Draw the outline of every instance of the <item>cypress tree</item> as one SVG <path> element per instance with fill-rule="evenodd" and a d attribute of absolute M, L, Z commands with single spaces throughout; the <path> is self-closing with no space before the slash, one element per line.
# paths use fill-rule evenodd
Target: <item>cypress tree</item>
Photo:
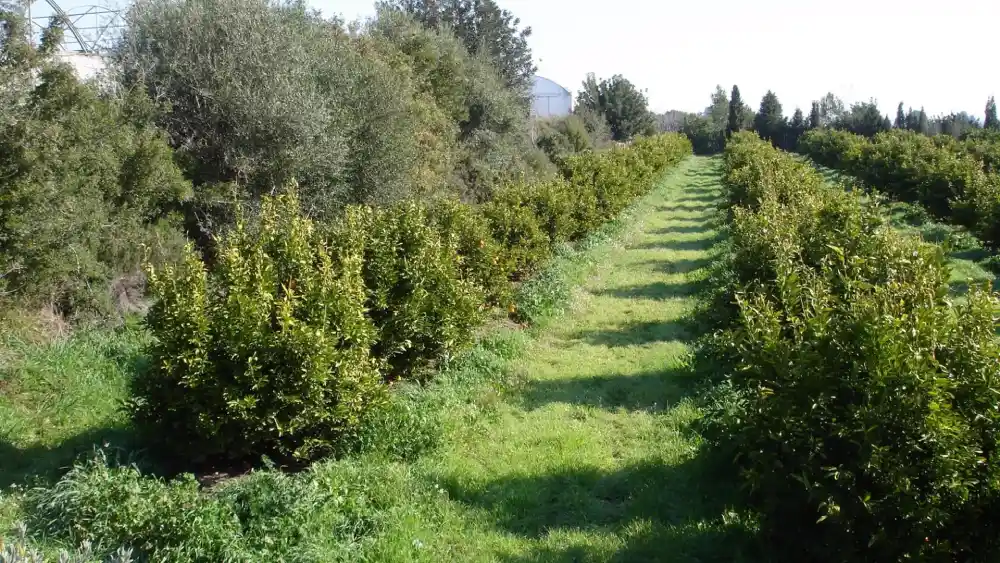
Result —
<path fill-rule="evenodd" d="M 921 108 L 919 115 L 919 119 L 917 128 L 918 132 L 925 135 L 929 135 L 930 131 L 930 128 L 927 116 L 924 108 Z"/>
<path fill-rule="evenodd" d="M 774 144 L 780 143 L 784 137 L 786 124 L 781 105 L 777 97 L 773 92 L 769 90 L 762 99 L 761 103 L 760 110 L 755 117 L 754 128 L 762 138 L 769 140 Z"/>
<path fill-rule="evenodd" d="M 802 110 L 800 108 L 796 108 L 789 126 L 787 136 L 785 149 L 794 151 L 797 147 L 799 139 L 806 130 L 807 126 Z"/>
<path fill-rule="evenodd" d="M 984 128 L 989 129 L 1000 129 L 1000 122 L 998 122 L 997 107 L 994 96 L 990 96 L 987 102 L 985 115 Z"/>
<path fill-rule="evenodd" d="M 727 137 L 733 133 L 740 131 L 742 127 L 743 109 L 743 105 L 740 92 L 737 85 L 734 85 L 732 91 L 729 103 L 728 123 L 726 131 Z"/>
<path fill-rule="evenodd" d="M 906 108 L 906 128 L 912 131 L 916 131 L 920 129 L 920 112 L 916 111 L 913 111 L 913 108 Z"/>
<path fill-rule="evenodd" d="M 818 101 L 813 101 L 808 125 L 809 129 L 815 129 L 820 127 L 821 121 L 821 114 L 820 105 Z"/>
<path fill-rule="evenodd" d="M 903 102 L 900 102 L 897 109 L 897 113 L 895 123 L 895 128 L 900 129 L 906 128 L 906 116 L 903 109 Z"/>

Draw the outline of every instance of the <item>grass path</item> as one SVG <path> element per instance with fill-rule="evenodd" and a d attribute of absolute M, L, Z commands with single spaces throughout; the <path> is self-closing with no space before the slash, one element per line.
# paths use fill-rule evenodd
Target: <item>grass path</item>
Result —
<path fill-rule="evenodd" d="M 572 309 L 540 332 L 517 367 L 524 383 L 503 399 L 496 416 L 487 425 L 453 432 L 443 451 L 420 462 L 422 472 L 444 488 L 457 515 L 427 540 L 436 560 L 471 561 L 736 561 L 746 524 L 727 508 L 721 486 L 711 480 L 699 441 L 689 426 L 701 415 L 687 395 L 690 387 L 685 380 L 690 341 L 696 336 L 685 322 L 694 305 L 693 294 L 704 281 L 712 247 L 719 238 L 712 219 L 720 194 L 718 160 L 693 157 L 672 172 L 661 187 L 645 199 L 623 244 L 608 251 L 575 298 Z"/>

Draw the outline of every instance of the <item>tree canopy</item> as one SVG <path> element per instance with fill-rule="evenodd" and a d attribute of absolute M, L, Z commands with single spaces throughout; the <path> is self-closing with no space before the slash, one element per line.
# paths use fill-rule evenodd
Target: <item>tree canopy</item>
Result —
<path fill-rule="evenodd" d="M 985 119 L 983 125 L 985 129 L 1000 129 L 1000 121 L 998 121 L 997 111 L 997 107 L 994 96 L 990 96 L 987 102 L 985 112 Z"/>
<path fill-rule="evenodd" d="M 532 77 L 536 71 L 528 41 L 532 31 L 530 27 L 521 28 L 521 21 L 509 11 L 500 8 L 494 0 L 387 0 L 379 5 L 383 8 L 396 9 L 409 14 L 424 25 L 434 28 L 448 28 L 462 41 L 470 54 L 487 56 L 493 62 L 507 86 L 526 95 L 530 89 Z"/>
<path fill-rule="evenodd" d="M 743 104 L 740 92 L 738 86 L 734 84 L 729 103 L 729 108 L 727 128 L 727 135 L 740 131 L 743 127 Z"/>
<path fill-rule="evenodd" d="M 604 115 L 611 129 L 612 139 L 619 141 L 626 141 L 638 135 L 654 132 L 656 125 L 655 120 L 648 108 L 648 101 L 644 93 L 638 89 L 628 80 L 620 75 L 598 81 L 592 72 L 584 82 L 577 98 L 577 106 L 585 108 Z"/>
<path fill-rule="evenodd" d="M 761 104 L 754 121 L 754 128 L 762 138 L 769 140 L 776 145 L 780 145 L 783 140 L 784 130 L 786 122 L 783 114 L 782 107 L 775 93 L 769 90 L 762 99 Z"/>
<path fill-rule="evenodd" d="M 821 126 L 822 121 L 821 114 L 821 110 L 820 105 L 818 101 L 813 101 L 812 104 L 809 119 L 809 123 L 808 125 L 810 129 L 815 129 Z"/>
<path fill-rule="evenodd" d="M 845 111 L 844 102 L 830 91 L 819 100 L 821 122 L 821 126 L 830 127 L 844 115 Z"/>
<path fill-rule="evenodd" d="M 882 116 L 875 99 L 865 102 L 852 104 L 849 112 L 844 112 L 841 117 L 832 125 L 836 128 L 850 131 L 856 134 L 868 137 L 873 137 L 878 133 L 893 128 L 887 116 Z"/>

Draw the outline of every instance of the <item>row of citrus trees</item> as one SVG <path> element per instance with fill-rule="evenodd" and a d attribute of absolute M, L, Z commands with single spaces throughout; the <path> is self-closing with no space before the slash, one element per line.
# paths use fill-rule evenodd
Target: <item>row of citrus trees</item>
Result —
<path fill-rule="evenodd" d="M 1000 131 L 989 129 L 984 129 L 971 132 L 961 141 L 954 141 L 954 146 L 959 150 L 969 153 L 983 162 L 984 169 L 988 172 L 993 173 L 1000 173 Z"/>
<path fill-rule="evenodd" d="M 295 188 L 264 201 L 258 221 L 242 221 L 219 242 L 217 257 L 209 269 L 191 250 L 182 263 L 148 272 L 149 286 L 156 301 L 146 320 L 157 341 L 152 351 L 152 368 L 137 380 L 131 411 L 138 427 L 163 440 L 165 450 L 182 459 L 221 461 L 268 455 L 280 460 L 305 461 L 340 452 L 386 401 L 388 383 L 402 379 L 427 379 L 434 365 L 464 346 L 487 314 L 501 307 L 516 315 L 510 300 L 512 284 L 531 275 L 558 245 L 579 239 L 622 211 L 635 198 L 650 190 L 659 174 L 692 152 L 685 137 L 676 134 L 638 139 L 629 147 L 567 157 L 561 178 L 543 183 L 508 185 L 488 203 L 477 206 L 451 201 L 348 208 L 334 225 L 322 225 L 302 216 Z"/>
<path fill-rule="evenodd" d="M 893 231 L 879 211 L 864 205 L 859 195 L 828 187 L 811 167 L 747 132 L 734 135 L 724 152 L 725 180 L 730 208 L 731 250 L 726 261 L 726 298 L 718 301 L 724 324 L 705 347 L 730 375 L 732 394 L 712 416 L 713 437 L 730 447 L 764 517 L 764 526 L 804 561 L 987 560 L 1000 550 L 1000 414 L 996 406 L 1000 388 L 1000 346 L 996 338 L 999 297 L 982 288 L 971 291 L 965 304 L 955 306 L 947 297 L 948 272 L 941 249 Z"/>
<path fill-rule="evenodd" d="M 870 140 L 851 133 L 829 129 L 816 129 L 804 134 L 797 149 L 822 164 L 851 174 L 864 183 L 901 200 L 921 204 L 936 216 L 966 227 L 990 247 L 1000 247 L 1000 174 L 996 173 L 990 156 L 999 145 L 984 137 L 960 142 L 948 137 L 932 138 L 910 131 L 895 130 L 881 133 Z"/>

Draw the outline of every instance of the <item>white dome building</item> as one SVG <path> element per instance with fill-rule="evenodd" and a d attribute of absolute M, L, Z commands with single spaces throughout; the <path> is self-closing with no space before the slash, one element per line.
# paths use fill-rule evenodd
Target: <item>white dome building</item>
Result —
<path fill-rule="evenodd" d="M 533 80 L 531 115 L 540 118 L 559 117 L 569 115 L 572 110 L 572 95 L 568 90 L 553 81 L 536 75 Z"/>

